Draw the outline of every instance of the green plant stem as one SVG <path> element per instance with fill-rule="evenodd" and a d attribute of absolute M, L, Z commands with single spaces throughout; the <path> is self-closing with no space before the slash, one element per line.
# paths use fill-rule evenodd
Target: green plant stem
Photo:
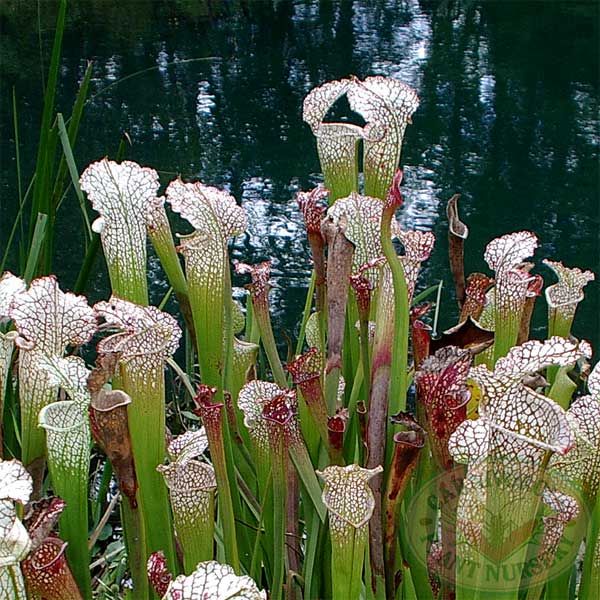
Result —
<path fill-rule="evenodd" d="M 409 565 L 411 574 L 415 587 L 419 592 L 419 600 L 434 600 L 430 585 L 427 564 L 427 560 L 430 544 L 437 528 L 435 517 L 437 513 L 437 504 L 432 506 L 428 500 L 430 496 L 421 494 L 420 502 L 416 503 L 415 497 L 421 490 L 431 486 L 431 481 L 435 474 L 432 458 L 430 452 L 430 443 L 426 439 L 426 444 L 421 453 L 415 476 L 413 480 L 413 491 L 410 498 L 406 498 L 405 505 L 411 507 L 410 517 L 407 521 L 407 532 L 404 528 L 400 528 L 400 534 L 403 540 L 403 556 Z"/>
<path fill-rule="evenodd" d="M 549 307 L 548 312 L 548 337 L 559 336 L 568 339 L 570 335 L 574 316 L 570 316 L 566 317 L 560 309 Z M 559 375 L 559 370 L 565 371 L 565 369 L 555 365 L 551 365 L 546 371 L 546 378 L 551 384 L 555 384 L 556 380 Z M 563 406 L 564 409 L 568 408 Z"/>
<path fill-rule="evenodd" d="M 66 553 L 69 565 L 79 588 L 85 598 L 91 597 L 91 581 L 89 567 L 90 552 L 88 548 L 88 483 L 90 456 L 90 432 L 86 414 L 71 401 L 49 403 L 39 414 L 39 425 L 46 429 L 48 464 L 54 493 L 65 501 L 66 505 L 60 517 L 59 528 L 61 538 L 68 543 Z"/>
<path fill-rule="evenodd" d="M 245 341 L 252 343 L 258 344 L 260 340 L 260 333 L 258 329 L 258 326 L 254 312 L 252 300 L 246 302 L 246 310 L 245 333 Z"/>
<path fill-rule="evenodd" d="M 269 309 L 268 304 L 260 299 L 255 300 L 253 296 L 253 304 L 254 314 L 257 320 L 260 333 L 260 338 L 268 360 L 275 381 L 280 388 L 287 388 L 287 379 L 277 349 L 275 339 L 273 334 Z"/>
<path fill-rule="evenodd" d="M 264 567 L 266 572 L 270 574 L 270 567 L 264 559 L 263 543 L 266 537 L 266 530 L 262 528 L 267 509 L 268 504 L 272 502 L 272 473 L 269 468 L 268 480 L 264 483 L 267 491 L 263 498 L 258 519 L 251 564 L 249 571 L 250 577 L 256 581 L 260 580 L 261 574 L 261 568 Z"/>
<path fill-rule="evenodd" d="M 333 600 L 347 600 L 360 598 L 362 583 L 362 575 L 365 552 L 368 536 L 368 526 L 363 526 L 355 529 L 348 524 L 348 530 L 342 534 L 332 534 L 331 538 L 332 544 L 332 558 L 331 569 Z"/>
<path fill-rule="evenodd" d="M 360 323 L 359 312 L 356 298 L 354 293 L 348 295 L 348 301 L 345 327 L 346 329 L 344 338 L 345 349 L 343 353 L 343 357 L 342 374 L 346 381 L 351 381 L 359 366 L 361 359 L 360 334 L 359 329 L 355 324 Z"/>
<path fill-rule="evenodd" d="M 21 460 L 26 467 L 45 455 L 45 432 L 37 426 L 38 422 L 38 414 L 43 407 L 55 401 L 57 397 L 57 386 L 48 386 L 45 374 L 36 365 L 35 357 L 31 353 L 21 352 L 19 356 L 18 368 L 19 394 L 21 417 Z"/>
<path fill-rule="evenodd" d="M 63 484 L 54 487 L 55 493 L 65 500 L 67 505 L 61 517 L 59 530 L 62 539 L 68 542 L 67 555 L 69 564 L 80 589 L 86 598 L 91 594 L 91 581 L 88 567 L 90 554 L 87 548 L 88 518 L 87 503 L 87 470 L 78 481 L 70 482 L 74 485 Z M 60 469 L 50 470 L 53 482 L 58 481 L 61 477 L 68 482 L 68 480 Z"/>
<path fill-rule="evenodd" d="M 391 271 L 394 294 L 394 332 L 391 361 L 391 373 L 389 394 L 390 400 L 389 413 L 393 414 L 406 410 L 408 354 L 409 309 L 408 302 L 408 292 L 403 265 L 396 253 L 391 237 L 391 220 L 393 216 L 393 210 L 386 208 L 382 216 L 380 237 L 384 254 Z"/>
<path fill-rule="evenodd" d="M 231 491 L 227 474 L 227 466 L 224 449 L 221 443 L 221 448 L 216 451 L 216 457 L 211 448 L 211 455 L 215 469 L 219 494 L 219 514 L 223 529 L 223 533 L 225 545 L 225 554 L 227 561 L 234 569 L 236 573 L 240 574 L 240 566 L 238 548 L 235 525 L 235 514 L 231 495 Z"/>
<path fill-rule="evenodd" d="M 273 480 L 273 523 L 274 527 L 273 536 L 273 576 L 271 590 L 271 599 L 276 600 L 281 600 L 283 596 L 283 585 L 285 578 L 285 558 L 286 554 L 285 543 L 286 525 L 287 521 L 286 514 L 287 485 L 286 478 L 286 464 L 287 460 L 283 440 L 283 435 L 277 435 L 278 440 L 274 443 L 278 446 L 272 448 Z"/>
<path fill-rule="evenodd" d="M 229 495 L 232 508 L 231 515 L 226 517 L 231 520 L 228 526 L 228 530 L 233 527 L 233 534 L 237 542 L 237 557 L 244 559 L 249 559 L 251 552 L 251 547 L 248 540 L 247 529 L 241 522 L 236 526 L 236 517 L 238 514 L 241 521 L 248 518 L 248 513 L 242 511 L 242 505 L 238 483 L 236 466 L 240 461 L 242 455 L 234 453 L 234 447 L 232 443 L 230 427 L 226 418 L 224 418 L 222 425 L 226 473 L 228 478 Z M 244 568 L 247 569 L 248 565 L 244 563 Z"/>
<path fill-rule="evenodd" d="M 223 318 L 223 331 L 224 335 L 223 346 L 223 372 L 221 388 L 230 392 L 233 387 L 233 327 L 232 317 L 233 305 L 231 282 L 231 274 L 229 268 L 226 268 L 224 274 Z"/>
<path fill-rule="evenodd" d="M 261 506 L 252 555 L 249 572 L 250 577 L 255 581 L 259 580 L 263 553 L 261 544 L 263 536 L 262 526 L 265 509 L 264 500 Z"/>
<path fill-rule="evenodd" d="M 580 600 L 594 600 L 600 597 L 600 569 L 598 565 L 600 553 L 600 494 L 596 501 L 591 517 L 586 538 L 586 545 L 579 594 Z"/>
<path fill-rule="evenodd" d="M 165 387 L 162 361 L 156 366 L 145 365 L 142 370 L 136 360 L 121 366 L 122 387 L 133 400 L 128 406 L 129 428 L 139 489 L 140 507 L 145 528 L 148 554 L 162 549 L 170 569 L 176 569 L 176 560 L 172 522 L 167 488 L 162 476 L 155 468 L 164 461 L 166 455 L 165 432 Z"/>
<path fill-rule="evenodd" d="M 227 474 L 232 505 L 234 514 L 240 518 L 244 516 L 239 490 L 236 465 L 239 465 L 239 470 L 253 471 L 249 454 L 243 444 L 234 444 L 233 439 L 237 430 L 237 424 L 235 420 L 237 402 L 234 406 L 230 407 L 234 413 L 230 421 L 229 412 L 225 403 L 227 417 L 222 420 L 223 444 L 226 460 Z M 222 389 L 231 393 L 233 386 L 233 339 L 234 335 L 232 317 L 233 306 L 230 269 L 228 265 L 224 273 L 223 335 L 223 376 Z M 248 559 L 251 555 L 252 548 L 246 528 L 239 524 L 237 532 L 238 556 Z M 227 402 L 222 392 L 218 391 L 216 396 L 223 399 L 223 403 Z M 229 401 L 233 404 L 233 399 L 230 394 Z M 244 564 L 245 568 L 248 569 L 248 564 Z"/>
<path fill-rule="evenodd" d="M 182 315 L 187 326 L 190 331 L 194 331 L 193 321 L 188 292 L 188 286 L 183 271 L 173 240 L 170 226 L 163 208 L 161 218 L 157 218 L 157 223 L 148 227 L 148 235 L 178 301 Z"/>
<path fill-rule="evenodd" d="M 355 462 L 362 465 L 363 444 L 357 411 L 357 404 L 364 380 L 364 370 L 361 362 L 355 376 L 353 382 L 348 404 L 348 410 L 350 417 L 344 444 L 344 454 L 347 464 Z"/>
<path fill-rule="evenodd" d="M 336 410 L 337 400 L 341 371 L 340 367 L 335 366 L 325 375 L 325 395 L 328 413 L 331 415 L 335 414 Z"/>
<path fill-rule="evenodd" d="M 362 373 L 370 373 L 371 371 L 370 349 L 369 338 L 369 323 L 368 318 L 360 318 L 360 346 L 361 368 Z M 368 377 L 363 378 L 364 383 L 363 388 L 363 400 L 367 409 L 370 396 L 370 378 Z"/>
<path fill-rule="evenodd" d="M 264 524 L 264 530 L 265 534 L 262 538 L 261 545 L 263 549 L 263 560 L 266 573 L 268 578 L 271 578 L 274 555 L 273 545 L 274 533 L 273 480 L 271 457 L 268 449 L 254 444 L 254 453 L 255 463 L 257 467 L 257 479 L 258 493 L 262 503 L 262 520 Z"/>
<path fill-rule="evenodd" d="M 516 343 L 521 323 L 522 307 L 516 310 L 511 307 L 505 307 L 500 305 L 502 299 L 500 294 L 496 293 L 494 313 L 495 333 L 493 349 L 493 365 L 500 358 L 506 355 L 509 351 Z"/>
<path fill-rule="evenodd" d="M 196 399 L 198 410 L 206 430 L 211 457 L 216 476 L 218 495 L 218 514 L 223 533 L 224 551 L 226 561 L 234 570 L 236 574 L 240 574 L 240 562 L 238 546 L 238 538 L 236 534 L 235 515 L 241 515 L 238 494 L 235 509 L 232 497 L 232 487 L 235 483 L 235 471 L 229 438 L 226 445 L 225 437 L 228 433 L 227 417 L 222 413 L 225 407 L 223 401 L 219 400 L 212 402 L 214 391 L 206 386 L 201 386 L 206 389 L 201 394 L 201 399 Z"/>
<path fill-rule="evenodd" d="M 142 513 L 140 509 L 139 496 L 139 489 L 138 492 L 138 508 L 131 508 L 128 500 L 122 495 L 121 506 L 121 520 L 123 525 L 125 542 L 127 550 L 129 567 L 134 584 L 134 590 L 136 599 L 145 600 L 150 598 L 150 589 L 147 575 L 146 564 L 147 559 L 150 553 L 147 549 L 145 530 Z"/>
<path fill-rule="evenodd" d="M 213 560 L 214 519 L 214 493 L 211 493 L 207 501 L 208 507 L 201 520 L 198 519 L 194 521 L 194 527 L 185 526 L 185 523 L 180 526 L 176 526 L 177 534 L 183 549 L 184 572 L 189 575 L 193 572 L 199 562 Z"/>
<path fill-rule="evenodd" d="M 545 586 L 545 597 L 549 600 L 556 598 L 569 598 L 569 591 L 570 581 L 572 574 L 572 570 L 568 570 L 547 582 Z M 527 600 L 530 600 L 528 594 Z"/>
<path fill-rule="evenodd" d="M 295 353 L 297 355 L 301 354 L 305 339 L 306 325 L 310 316 L 311 312 L 312 301 L 315 289 L 316 281 L 316 276 L 313 269 L 311 276 L 303 310 L 298 339 L 296 344 Z"/>
<path fill-rule="evenodd" d="M 351 417 L 356 414 L 357 406 L 361 390 L 365 381 L 364 373 L 367 372 L 361 362 L 356 372 L 353 380 L 352 387 L 347 407 Z"/>
<path fill-rule="evenodd" d="M 329 444 L 327 425 L 327 414 L 319 416 L 323 411 L 310 406 L 300 390 L 298 390 L 298 418 L 301 432 L 312 461 L 315 462 L 317 457 L 321 442 L 328 446 Z"/>
<path fill-rule="evenodd" d="M 568 374 L 572 369 L 571 365 L 564 367 L 558 367 L 550 376 L 550 367 L 548 370 L 548 380 L 552 379 L 553 382 L 547 395 L 561 406 L 564 410 L 568 410 L 570 404 L 574 393 L 577 389 L 577 385 L 572 381 Z"/>
<path fill-rule="evenodd" d="M 326 517 L 326 510 L 321 497 L 321 489 L 307 451 L 303 443 L 298 443 L 290 446 L 289 452 L 300 479 L 311 501 L 322 522 L 324 522 Z"/>
<path fill-rule="evenodd" d="M 319 516 L 312 506 L 309 505 L 304 508 L 305 513 L 306 531 L 306 542 L 304 556 L 303 572 L 304 584 L 304 600 L 310 600 L 319 596 L 315 590 L 319 590 L 319 567 L 316 563 L 320 547 L 319 540 L 321 533 L 321 521 Z"/>

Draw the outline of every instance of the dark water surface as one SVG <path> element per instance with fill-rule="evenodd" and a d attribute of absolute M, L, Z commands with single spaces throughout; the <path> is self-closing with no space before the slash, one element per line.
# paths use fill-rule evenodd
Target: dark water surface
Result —
<path fill-rule="evenodd" d="M 94 78 L 75 153 L 79 169 L 107 154 L 114 156 L 122 132 L 127 131 L 133 143 L 126 157 L 159 170 L 164 185 L 177 174 L 229 189 L 244 206 L 250 218 L 249 234 L 237 240 L 234 254 L 251 262 L 271 257 L 278 286 L 273 294 L 278 325 L 292 331 L 301 313 L 310 267 L 302 220 L 293 198 L 295 191 L 313 186 L 321 179 L 313 136 L 301 118 L 302 99 L 313 86 L 353 74 L 363 77 L 377 73 L 398 78 L 416 87 L 422 102 L 406 135 L 403 154 L 405 204 L 401 216 L 404 227 L 432 230 L 439 241 L 421 276 L 421 288 L 443 278 L 446 284 L 444 324 L 450 325 L 455 317 L 447 259 L 445 201 L 455 192 L 462 193 L 461 213 L 472 231 L 467 243 L 467 270 L 488 270 L 483 260 L 484 245 L 494 237 L 524 228 L 537 232 L 541 243 L 535 261 L 545 257 L 599 272 L 599 166 L 598 161 L 599 11 L 597 2 L 522 1 L 438 2 L 407 0 L 319 2 L 315 1 L 177 1 L 73 0 L 70 5 L 61 66 L 58 109 L 68 113 L 88 59 L 94 62 Z M 2 80 L 0 113 L 2 218 L 0 225 L 0 250 L 4 247 L 16 210 L 16 172 L 10 96 L 14 85 L 18 102 L 23 170 L 28 175 L 33 167 L 41 113 L 40 56 L 36 2 L 8 0 L 0 6 L 0 73 Z M 55 266 L 63 288 L 72 286 L 82 260 L 81 219 L 74 196 L 68 198 L 60 209 Z M 600 344 L 598 281 L 592 283 L 579 310 L 575 333 Z M 42 0 L 40 17 L 44 67 L 48 66 L 56 3 Z M 160 299 L 167 286 L 155 260 L 151 265 L 154 300 Z M 93 299 L 107 295 L 107 275 L 99 268 L 90 293 Z M 545 305 L 539 301 L 534 336 L 544 336 Z M 554 276 L 540 264 L 539 272 L 551 283 Z"/>

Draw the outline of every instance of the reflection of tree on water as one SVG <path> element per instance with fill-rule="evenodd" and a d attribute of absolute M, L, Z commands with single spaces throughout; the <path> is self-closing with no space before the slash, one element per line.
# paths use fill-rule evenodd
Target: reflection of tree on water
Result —
<path fill-rule="evenodd" d="M 597 171 L 596 90 L 598 82 L 597 8 L 565 3 L 517 3 L 398 0 L 293 1 L 154 1 L 80 0 L 69 3 L 57 107 L 67 114 L 87 59 L 95 60 L 94 81 L 74 156 L 80 166 L 115 150 L 122 130 L 128 131 L 133 141 L 130 157 L 163 170 L 166 181 L 174 172 L 228 187 L 237 198 L 253 204 L 261 194 L 254 238 L 240 242 L 239 251 L 261 259 L 274 248 L 278 260 L 293 269 L 296 285 L 304 287 L 308 264 L 298 253 L 304 245 L 292 192 L 318 181 L 319 167 L 311 133 L 301 120 L 301 100 L 312 86 L 348 75 L 388 74 L 404 78 L 417 87 L 422 101 L 405 144 L 405 224 L 445 234 L 438 204 L 459 190 L 463 195 L 461 207 L 472 231 L 467 254 L 467 270 L 480 270 L 481 248 L 498 233 L 530 227 L 540 235 L 544 255 L 586 268 L 597 267 Z M 13 138 L 10 89 L 14 83 L 19 106 L 23 169 L 28 177 L 32 169 L 41 113 L 36 3 L 12 0 L 0 5 L 0 73 L 3 79 L 0 130 L 3 140 Z M 54 4 L 41 3 L 40 18 L 46 70 L 54 24 Z M 0 183 L 4 197 L 13 197 L 16 184 L 10 151 L 4 150 Z M 597 332 L 597 291 L 591 288 L 580 321 Z M 430 280 L 446 274 L 445 254 L 441 243 L 424 275 Z M 58 258 L 67 275 L 78 270 L 80 257 L 70 249 Z M 76 246 L 79 220 L 61 212 Z M 119 79 L 149 68 L 153 69 L 118 84 Z M 291 310 L 299 310 L 302 299 L 296 294 Z"/>
<path fill-rule="evenodd" d="M 598 239 L 593 232 L 598 225 L 597 184 L 592 182 L 591 173 L 597 174 L 597 139 L 592 134 L 598 107 L 592 91 L 598 84 L 597 55 L 589 61 L 580 58 L 590 55 L 590 41 L 598 39 L 597 22 L 590 13 L 581 13 L 581 6 L 570 8 L 562 4 L 540 12 L 533 3 L 512 4 L 509 11 L 503 3 L 483 2 L 452 9 L 450 22 L 447 13 L 435 12 L 432 18 L 433 40 L 421 91 L 423 102 L 415 119 L 426 166 L 430 166 L 441 186 L 441 197 L 447 197 L 457 190 L 463 193 L 463 206 L 472 232 L 487 241 L 500 231 L 530 228 L 538 232 L 542 243 L 542 254 L 554 256 L 563 251 L 566 262 L 596 268 L 599 254 Z M 581 319 L 598 329 L 598 293 L 592 290 Z M 471 253 L 467 260 L 475 269 L 482 266 L 473 260 L 477 253 Z M 567 247 L 559 241 L 568 239 L 576 241 Z"/>

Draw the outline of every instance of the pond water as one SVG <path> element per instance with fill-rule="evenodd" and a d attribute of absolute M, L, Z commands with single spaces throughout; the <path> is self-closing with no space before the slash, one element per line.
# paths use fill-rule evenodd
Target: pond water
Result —
<path fill-rule="evenodd" d="M 467 270 L 487 270 L 482 253 L 488 240 L 508 232 L 531 228 L 541 239 L 536 261 L 546 257 L 599 272 L 598 59 L 599 11 L 597 2 L 420 1 L 416 0 L 276 1 L 155 1 L 75 0 L 69 3 L 57 106 L 67 114 L 88 60 L 94 62 L 94 77 L 75 152 L 79 169 L 107 154 L 114 156 L 123 131 L 133 141 L 126 157 L 159 170 L 164 184 L 177 175 L 228 188 L 244 206 L 250 218 L 249 233 L 237 240 L 234 253 L 250 262 L 271 258 L 277 287 L 272 294 L 277 326 L 293 333 L 302 309 L 310 268 L 309 253 L 294 193 L 321 181 L 313 136 L 301 118 L 302 99 L 312 87 L 344 76 L 381 74 L 398 78 L 416 87 L 422 102 L 405 137 L 403 156 L 405 205 L 400 215 L 404 227 L 434 231 L 437 245 L 421 276 L 421 287 L 445 280 L 443 325 L 454 324 L 455 314 L 447 263 L 445 201 L 454 193 L 461 192 L 461 214 L 472 232 L 467 242 Z M 13 0 L 0 7 L 2 99 L 0 109 L 2 222 L 0 226 L 0 248 L 4 245 L 16 211 L 15 157 L 10 96 L 14 85 L 18 105 L 23 169 L 28 175 L 33 167 L 41 113 L 40 52 L 37 25 L 40 21 L 43 63 L 47 69 L 55 12 L 54 2 L 42 2 L 39 18 L 35 3 Z M 72 286 L 82 259 L 81 219 L 74 197 L 68 197 L 60 208 L 55 266 L 63 288 Z M 600 345 L 598 281 L 588 286 L 574 332 Z M 90 291 L 93 299 L 105 297 L 108 289 L 106 273 L 99 267 Z M 154 301 L 159 300 L 167 287 L 156 261 L 151 263 Z M 540 300 L 536 311 L 534 336 L 544 336 L 545 306 Z M 554 276 L 542 265 L 537 270 L 551 283 Z"/>

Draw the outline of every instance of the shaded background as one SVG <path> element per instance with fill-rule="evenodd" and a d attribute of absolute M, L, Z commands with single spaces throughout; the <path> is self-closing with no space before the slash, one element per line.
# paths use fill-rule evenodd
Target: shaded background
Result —
<path fill-rule="evenodd" d="M 422 101 L 407 131 L 402 158 L 405 204 L 400 215 L 404 226 L 435 231 L 437 244 L 421 275 L 420 288 L 445 279 L 443 326 L 455 323 L 456 314 L 447 260 L 445 202 L 454 192 L 461 192 L 461 214 L 472 231 L 467 243 L 466 270 L 488 270 L 483 260 L 484 247 L 494 236 L 529 228 L 541 238 L 536 263 L 545 257 L 600 273 L 598 128 L 599 10 L 598 2 L 369 0 L 315 1 L 70 0 L 56 106 L 67 115 L 88 60 L 95 64 L 91 90 L 74 153 L 80 172 L 90 162 L 115 152 L 124 131 L 134 142 L 126 157 L 159 170 L 163 185 L 177 175 L 227 188 L 244 206 L 251 220 L 248 234 L 237 239 L 233 254 L 250 262 L 271 258 L 278 287 L 272 292 L 276 326 L 293 333 L 302 310 L 310 270 L 309 253 L 294 193 L 321 181 L 313 136 L 301 118 L 302 100 L 311 87 L 352 74 L 362 77 L 379 74 L 400 78 L 416 88 Z M 0 6 L 0 187 L 1 201 L 0 246 L 3 250 L 17 210 L 17 190 L 11 96 L 15 89 L 21 138 L 22 169 L 28 179 L 33 169 L 42 107 L 42 75 L 47 71 L 56 13 L 54 1 L 35 2 L 6 0 Z M 62 288 L 71 288 L 83 260 L 82 222 L 75 196 L 69 196 L 59 210 L 55 266 Z M 573 332 L 600 346 L 598 281 L 589 285 Z M 90 291 L 92 301 L 106 296 L 110 287 L 100 259 Z M 168 287 L 156 260 L 151 258 L 152 300 L 158 302 Z M 540 301 L 536 310 L 534 337 L 545 336 L 545 303 Z M 540 264 L 536 270 L 551 284 L 554 275 Z"/>

